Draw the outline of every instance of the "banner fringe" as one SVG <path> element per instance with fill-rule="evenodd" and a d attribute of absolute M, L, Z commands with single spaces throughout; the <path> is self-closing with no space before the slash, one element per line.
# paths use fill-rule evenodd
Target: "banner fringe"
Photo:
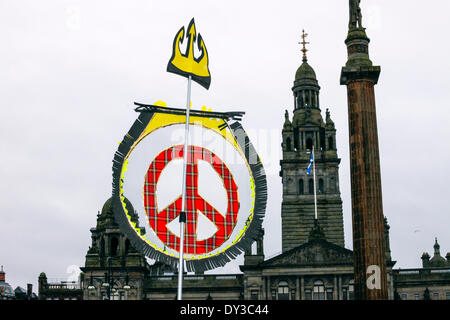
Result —
<path fill-rule="evenodd" d="M 213 257 L 193 260 L 185 260 L 186 268 L 187 272 L 202 272 L 225 266 L 229 262 L 237 257 L 250 248 L 253 242 L 257 240 L 261 233 L 263 220 L 265 213 L 267 201 L 267 184 L 266 175 L 261 160 L 241 124 L 237 121 L 229 126 L 240 148 L 243 150 L 254 179 L 255 195 L 255 203 L 253 217 L 243 237 L 236 243 L 225 251 Z M 114 155 L 113 164 L 112 201 L 112 206 L 115 218 L 121 230 L 130 241 L 135 248 L 151 259 L 165 263 L 174 269 L 178 271 L 179 258 L 169 256 L 158 250 L 150 246 L 138 235 L 130 224 L 122 204 L 120 190 L 121 176 L 122 168 L 124 164 L 125 158 L 156 112 L 141 112 L 139 116 L 123 139 Z"/>

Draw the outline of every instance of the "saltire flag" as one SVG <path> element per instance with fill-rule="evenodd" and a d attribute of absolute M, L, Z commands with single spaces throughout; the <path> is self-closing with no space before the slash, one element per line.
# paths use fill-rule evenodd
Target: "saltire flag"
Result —
<path fill-rule="evenodd" d="M 314 159 L 314 154 L 312 151 L 310 161 L 308 166 L 307 169 L 307 174 L 309 175 L 311 174 L 311 170 Z"/>

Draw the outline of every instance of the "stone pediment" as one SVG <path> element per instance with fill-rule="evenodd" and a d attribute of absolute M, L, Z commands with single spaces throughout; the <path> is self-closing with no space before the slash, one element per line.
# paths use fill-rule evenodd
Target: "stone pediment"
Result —
<path fill-rule="evenodd" d="M 311 265 L 348 265 L 353 265 L 353 252 L 350 250 L 321 239 L 312 240 L 302 245 L 292 249 L 266 261 L 261 264 L 263 266 L 288 266 Z"/>

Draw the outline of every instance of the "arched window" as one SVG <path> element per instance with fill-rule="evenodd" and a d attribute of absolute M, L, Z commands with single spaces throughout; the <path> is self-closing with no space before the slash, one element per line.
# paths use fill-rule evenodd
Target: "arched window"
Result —
<path fill-rule="evenodd" d="M 310 194 L 314 194 L 314 183 L 313 179 L 309 179 L 308 184 L 308 193 Z"/>
<path fill-rule="evenodd" d="M 319 180 L 319 185 L 318 192 L 319 194 L 323 194 L 324 192 L 324 181 L 321 177 Z"/>
<path fill-rule="evenodd" d="M 303 96 L 302 92 L 299 92 L 299 97 L 298 95 L 297 101 L 298 105 L 297 106 L 298 108 L 302 108 L 303 106 Z"/>
<path fill-rule="evenodd" d="M 335 179 L 336 178 L 332 177 L 331 176 L 329 184 L 329 188 L 330 192 L 335 192 L 336 190 Z"/>
<path fill-rule="evenodd" d="M 251 246 L 251 255 L 256 255 L 257 253 L 257 243 L 258 242 L 254 241 Z"/>
<path fill-rule="evenodd" d="M 314 282 L 313 295 L 313 300 L 325 300 L 325 290 L 323 281 L 319 280 L 318 280 Z"/>
<path fill-rule="evenodd" d="M 289 300 L 289 290 L 288 283 L 285 281 L 280 281 L 278 285 L 278 300 Z"/>
<path fill-rule="evenodd" d="M 313 141 L 312 138 L 307 138 L 306 143 L 306 149 L 311 150 L 312 150 L 313 145 Z"/>
<path fill-rule="evenodd" d="M 333 150 L 334 149 L 333 142 L 333 138 L 334 137 L 330 136 L 328 138 L 328 148 L 329 150 Z"/>
<path fill-rule="evenodd" d="M 291 139 L 288 137 L 286 140 L 286 151 L 291 151 Z"/>
<path fill-rule="evenodd" d="M 303 179 L 300 179 L 299 182 L 298 187 L 299 185 L 299 194 L 302 195 L 304 194 L 304 183 Z"/>
<path fill-rule="evenodd" d="M 118 238 L 114 237 L 111 240 L 111 256 L 117 256 L 118 254 L 118 246 L 119 248 Z"/>

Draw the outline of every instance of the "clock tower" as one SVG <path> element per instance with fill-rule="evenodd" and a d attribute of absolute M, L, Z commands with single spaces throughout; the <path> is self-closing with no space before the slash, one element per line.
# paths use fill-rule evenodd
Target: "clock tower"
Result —
<path fill-rule="evenodd" d="M 292 89 L 294 98 L 293 118 L 291 122 L 289 112 L 285 111 L 285 120 L 282 132 L 282 146 L 283 152 L 280 175 L 282 179 L 283 189 L 283 194 L 281 214 L 282 220 L 282 248 L 284 252 L 307 242 L 314 225 L 315 216 L 314 201 L 314 184 L 313 175 L 308 175 L 307 170 L 313 146 L 315 154 L 317 204 L 318 220 L 324 232 L 326 240 L 344 248 L 344 238 L 342 204 L 339 186 L 339 167 L 340 159 L 337 154 L 336 141 L 336 130 L 328 109 L 326 109 L 326 117 L 324 122 L 321 112 L 319 94 L 320 90 L 314 69 L 308 64 L 306 44 L 307 33 L 302 32 L 303 60 L 295 75 L 294 85 Z"/>

